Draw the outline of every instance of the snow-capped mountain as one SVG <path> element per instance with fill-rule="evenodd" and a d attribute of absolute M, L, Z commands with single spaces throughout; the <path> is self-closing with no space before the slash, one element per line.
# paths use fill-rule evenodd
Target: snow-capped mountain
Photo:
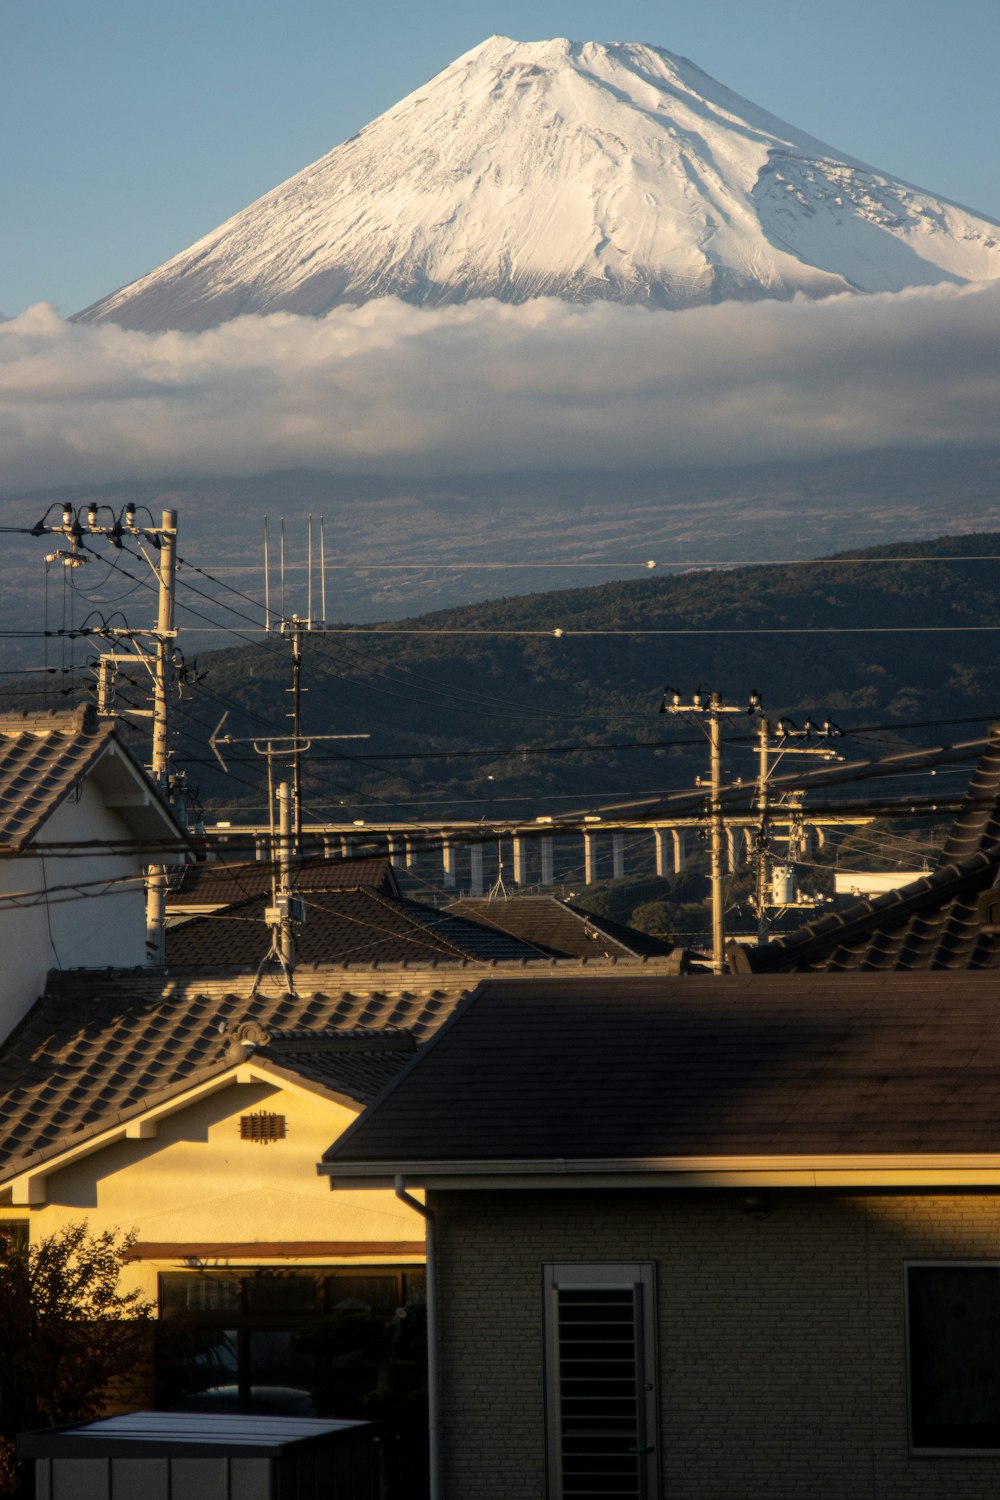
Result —
<path fill-rule="evenodd" d="M 574 301 L 609 299 L 674 309 L 725 299 L 900 290 L 909 286 L 1000 278 L 1000 225 L 838 153 L 730 91 L 687 60 L 656 47 L 634 44 L 578 44 L 562 39 L 524 44 L 495 35 L 341 145 L 151 273 L 86 309 L 79 318 L 150 329 L 199 329 L 244 314 L 285 310 L 309 315 L 388 294 L 428 305 L 488 296 L 516 302 L 544 294 Z"/>

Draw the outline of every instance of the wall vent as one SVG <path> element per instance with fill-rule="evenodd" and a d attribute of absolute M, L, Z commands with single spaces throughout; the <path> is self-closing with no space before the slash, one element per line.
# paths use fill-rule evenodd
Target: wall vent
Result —
<path fill-rule="evenodd" d="M 240 1116 L 240 1140 L 264 1144 L 286 1138 L 286 1119 L 284 1115 L 262 1111 Z"/>

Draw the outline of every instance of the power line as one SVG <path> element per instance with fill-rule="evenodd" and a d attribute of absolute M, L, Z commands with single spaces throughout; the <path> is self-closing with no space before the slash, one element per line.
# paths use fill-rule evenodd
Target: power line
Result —
<path fill-rule="evenodd" d="M 1000 562 L 1000 554 L 929 554 L 874 557 L 842 557 L 721 560 L 717 559 L 635 560 L 570 560 L 487 562 L 442 562 L 433 560 L 398 562 L 371 562 L 358 560 L 326 563 L 327 570 L 360 572 L 432 570 L 437 572 L 460 571 L 544 571 L 548 570 L 632 568 L 644 571 L 704 569 L 729 571 L 765 567 L 815 567 L 861 565 L 891 566 L 901 563 L 934 563 Z M 307 564 L 294 562 L 285 571 L 301 571 Z"/>

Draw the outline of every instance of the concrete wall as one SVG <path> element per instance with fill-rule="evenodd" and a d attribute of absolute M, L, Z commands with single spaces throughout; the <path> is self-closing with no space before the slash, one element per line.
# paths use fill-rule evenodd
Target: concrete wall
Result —
<path fill-rule="evenodd" d="M 657 1269 L 663 1500 L 868 1500 L 986 1500 L 999 1492 L 1000 1458 L 912 1458 L 908 1452 L 903 1266 L 908 1258 L 1000 1258 L 1000 1198 L 986 1195 L 850 1197 L 807 1192 L 772 1194 L 773 1212 L 763 1219 L 746 1215 L 741 1193 L 433 1193 L 438 1229 L 443 1369 L 443 1500 L 536 1500 L 545 1493 L 541 1266 L 552 1260 L 654 1261 Z"/>

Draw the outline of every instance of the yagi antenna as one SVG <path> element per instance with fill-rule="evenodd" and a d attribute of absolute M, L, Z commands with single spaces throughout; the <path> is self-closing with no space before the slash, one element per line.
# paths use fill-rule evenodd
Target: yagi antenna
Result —
<path fill-rule="evenodd" d="M 307 520 L 307 604 L 306 627 L 311 631 L 313 624 L 313 518 L 309 513 Z"/>
<path fill-rule="evenodd" d="M 304 615 L 289 616 L 286 595 L 286 532 L 285 517 L 280 517 L 278 545 L 278 609 L 272 607 L 271 555 L 269 516 L 263 517 L 263 560 L 265 629 L 266 633 L 283 629 L 291 618 L 301 621 L 301 628 L 310 631 L 324 628 L 327 616 L 325 517 L 316 518 L 310 513 L 307 517 L 306 606 Z"/>
<path fill-rule="evenodd" d="M 286 618 L 285 603 L 285 526 L 284 517 L 282 517 L 280 532 L 280 613 L 282 621 Z"/>
<path fill-rule="evenodd" d="M 264 573 L 265 613 L 265 632 L 270 634 L 271 626 L 271 621 L 269 579 L 268 518 L 265 514 L 263 525 Z"/>
<path fill-rule="evenodd" d="M 325 570 L 325 518 L 321 516 L 319 522 L 320 552 L 321 613 L 321 622 L 324 626 L 327 620 L 326 603 Z"/>

